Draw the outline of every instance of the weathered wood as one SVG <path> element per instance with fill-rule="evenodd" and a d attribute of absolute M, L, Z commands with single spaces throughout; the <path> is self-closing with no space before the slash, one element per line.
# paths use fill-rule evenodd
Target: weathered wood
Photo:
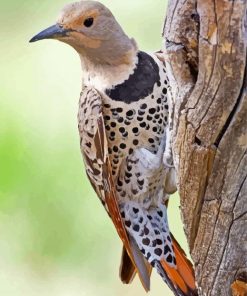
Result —
<path fill-rule="evenodd" d="M 184 1 L 170 0 L 164 28 L 165 54 L 173 98 L 175 102 L 173 118 L 173 155 L 178 178 L 178 186 L 181 199 L 181 211 L 185 229 L 191 253 L 195 266 L 196 276 L 200 295 L 231 295 L 231 286 L 240 276 L 242 281 L 247 281 L 247 186 L 246 182 L 247 170 L 247 76 L 246 69 L 247 59 L 246 55 L 247 37 L 247 0 L 190 0 Z"/>

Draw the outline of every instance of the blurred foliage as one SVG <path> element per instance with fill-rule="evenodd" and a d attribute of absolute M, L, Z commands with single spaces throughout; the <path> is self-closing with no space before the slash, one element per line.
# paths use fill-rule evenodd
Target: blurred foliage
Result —
<path fill-rule="evenodd" d="M 13 0 L 0 2 L 0 62 L 1 66 L 0 75 L 0 227 L 1 236 L 0 243 L 0 295 L 16 296 L 37 295 L 57 296 L 102 295 L 145 295 L 138 280 L 134 280 L 134 285 L 128 287 L 121 284 L 118 278 L 118 269 L 121 251 L 121 244 L 112 225 L 86 179 L 80 155 L 77 128 L 77 103 L 81 86 L 81 73 L 79 59 L 73 50 L 64 44 L 52 41 L 44 41 L 29 45 L 28 40 L 36 33 L 54 23 L 59 10 L 66 2 L 61 0 L 48 1 L 28 0 Z M 166 2 L 162 0 L 138 0 L 134 1 L 102 0 L 113 12 L 128 34 L 138 41 L 140 48 L 147 50 L 158 50 L 161 45 L 161 31 Z M 178 208 L 178 198 L 174 197 L 170 205 L 169 216 L 171 228 L 181 243 L 185 244 Z M 171 295 L 159 277 L 154 275 L 153 288 L 150 295 L 161 293 Z"/>

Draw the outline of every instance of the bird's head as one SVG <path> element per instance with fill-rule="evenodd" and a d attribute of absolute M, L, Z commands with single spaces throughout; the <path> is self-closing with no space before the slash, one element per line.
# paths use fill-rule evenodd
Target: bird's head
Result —
<path fill-rule="evenodd" d="M 33 37 L 29 42 L 33 42 L 44 39 L 55 39 L 61 41 L 70 45 L 82 56 L 97 63 L 108 64 L 128 63 L 128 57 L 131 51 L 136 50 L 136 45 L 133 39 L 128 38 L 108 8 L 99 2 L 95 1 L 81 1 L 66 5 L 62 10 L 56 24 L 42 31 Z"/>

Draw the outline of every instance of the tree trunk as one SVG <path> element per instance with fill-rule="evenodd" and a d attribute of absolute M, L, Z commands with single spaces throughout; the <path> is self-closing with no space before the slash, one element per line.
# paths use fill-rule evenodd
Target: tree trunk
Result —
<path fill-rule="evenodd" d="M 172 140 L 174 161 L 177 173 L 178 185 L 181 201 L 181 210 L 185 231 L 194 263 L 199 295 L 215 296 L 226 295 L 247 295 L 247 202 L 246 198 L 247 194 L 246 178 L 247 174 L 247 159 L 246 155 L 247 139 L 247 82 L 246 61 L 247 31 L 246 0 L 184 0 L 170 0 L 163 34 L 165 43 L 164 48 L 174 106 L 172 123 L 173 136 Z"/>

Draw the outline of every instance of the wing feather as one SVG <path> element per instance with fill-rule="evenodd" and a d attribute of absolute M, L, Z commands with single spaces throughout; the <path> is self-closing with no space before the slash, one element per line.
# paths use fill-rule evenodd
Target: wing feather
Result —
<path fill-rule="evenodd" d="M 114 183 L 113 181 L 111 165 L 108 153 L 108 146 L 104 123 L 102 101 L 100 94 L 95 89 L 86 87 L 82 91 L 79 104 L 78 121 L 78 125 L 80 137 L 81 149 L 88 177 L 93 187 L 108 213 L 111 218 L 129 256 L 134 265 L 137 270 L 142 283 L 145 289 L 149 291 L 150 283 L 150 273 L 147 266 L 142 258 L 131 243 L 122 220 L 122 219 L 118 205 L 116 192 Z"/>

